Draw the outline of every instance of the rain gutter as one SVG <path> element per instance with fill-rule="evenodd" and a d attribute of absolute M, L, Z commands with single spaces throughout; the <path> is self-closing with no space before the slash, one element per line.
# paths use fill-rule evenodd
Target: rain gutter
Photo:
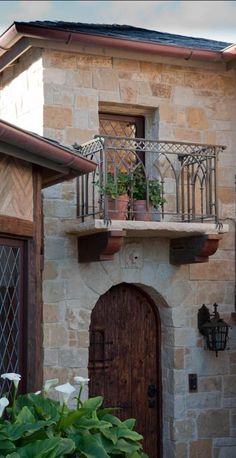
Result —
<path fill-rule="evenodd" d="M 4 54 L 8 50 L 18 41 L 23 37 L 32 38 L 36 38 L 44 40 L 55 40 L 67 45 L 80 44 L 111 47 L 133 51 L 143 52 L 178 58 L 208 61 L 218 62 L 222 61 L 226 62 L 236 57 L 236 49 L 233 45 L 221 51 L 214 51 L 202 49 L 184 47 L 172 45 L 117 38 L 106 36 L 96 35 L 79 32 L 72 32 L 44 27 L 34 26 L 15 22 L 0 38 L 0 53 Z M 30 47 L 26 41 L 25 47 Z M 2 66 L 0 57 L 0 71 Z"/>
<path fill-rule="evenodd" d="M 63 146 L 38 135 L 24 130 L 2 120 L 0 120 L 0 141 L 11 145 L 17 149 L 17 151 L 28 152 L 32 154 L 32 162 L 37 163 L 45 168 L 45 160 L 49 161 L 50 167 L 46 167 L 55 171 L 55 182 L 58 182 L 58 170 L 60 170 L 61 177 L 60 181 L 84 174 L 92 172 L 96 169 L 96 164 L 69 149 Z M 50 180 L 51 185 L 53 181 L 53 176 Z M 24 161 L 24 156 L 22 158 Z"/>

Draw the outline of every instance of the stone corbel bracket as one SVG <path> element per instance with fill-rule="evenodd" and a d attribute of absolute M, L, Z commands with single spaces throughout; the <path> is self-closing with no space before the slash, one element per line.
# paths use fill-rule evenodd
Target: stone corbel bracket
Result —
<path fill-rule="evenodd" d="M 107 231 L 105 232 L 101 232 L 84 236 L 78 239 L 78 259 L 80 263 L 87 262 L 105 261 L 114 259 L 114 254 L 120 250 L 123 245 L 124 239 L 126 232 L 124 231 Z"/>
<path fill-rule="evenodd" d="M 201 263 L 208 262 L 210 256 L 214 254 L 217 250 L 219 241 L 222 239 L 222 236 L 218 234 L 208 234 L 210 235 L 205 235 L 179 238 L 170 240 L 170 263 L 175 265 L 188 264 Z"/>

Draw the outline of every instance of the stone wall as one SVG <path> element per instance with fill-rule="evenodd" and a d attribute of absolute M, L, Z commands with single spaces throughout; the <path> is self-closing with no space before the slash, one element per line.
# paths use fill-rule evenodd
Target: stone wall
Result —
<path fill-rule="evenodd" d="M 219 158 L 219 192 L 220 214 L 230 226 L 230 231 L 220 243 L 220 248 L 207 264 L 176 267 L 169 264 L 168 254 L 169 241 L 161 239 L 127 239 L 124 248 L 114 261 L 82 265 L 77 262 L 77 241 L 75 236 L 65 235 L 60 218 L 76 218 L 76 193 L 75 182 L 58 185 L 44 192 L 45 236 L 44 307 L 44 355 L 45 379 L 58 376 L 62 383 L 77 374 L 87 375 L 90 314 L 99 297 L 111 287 L 124 281 L 141 286 L 154 300 L 159 310 L 162 326 L 163 429 L 164 458 L 233 458 L 236 453 L 235 431 L 236 427 L 236 343 L 235 326 L 231 332 L 230 350 L 217 356 L 204 350 L 202 338 L 197 330 L 197 310 L 204 303 L 209 307 L 215 302 L 219 303 L 224 318 L 231 323 L 231 313 L 234 309 L 235 270 L 234 265 L 234 222 L 227 218 L 234 218 L 235 199 L 234 194 L 235 156 L 234 148 L 236 111 L 235 73 L 204 64 L 190 64 L 155 63 L 105 56 L 44 50 L 42 55 L 44 104 L 39 106 L 37 124 L 43 108 L 43 134 L 68 145 L 91 139 L 99 130 L 98 111 L 131 114 L 143 114 L 146 118 L 146 136 L 161 139 L 225 144 L 228 148 Z M 129 268 L 123 263 L 123 256 L 129 244 L 135 244 L 142 258 L 140 265 Z M 192 373 L 198 374 L 198 393 L 188 393 L 188 375 Z M 18 119 L 13 112 L 8 113 L 6 107 L 3 118 L 19 124 L 23 118 Z M 8 82 L 6 88 L 17 84 L 19 76 Z M 0 101 L 7 100 L 4 89 Z M 27 72 L 31 73 L 33 67 L 29 63 Z M 41 89 L 35 91 L 35 98 Z"/>

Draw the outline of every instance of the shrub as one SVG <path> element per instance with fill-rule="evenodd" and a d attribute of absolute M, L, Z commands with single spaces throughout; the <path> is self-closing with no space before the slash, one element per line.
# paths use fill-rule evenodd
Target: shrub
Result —
<path fill-rule="evenodd" d="M 5 397 L 0 399 L 0 417 L 5 409 L 5 417 L 0 419 L 0 458 L 57 458 L 65 456 L 87 458 L 148 458 L 143 452 L 141 444 L 142 436 L 134 431 L 135 419 L 121 421 L 111 413 L 112 409 L 102 408 L 103 398 L 99 396 L 81 402 L 81 393 L 84 382 L 81 377 L 75 377 L 80 385 L 80 390 L 77 399 L 77 407 L 73 409 L 69 408 L 67 404 L 70 396 L 76 390 L 68 383 L 54 388 L 60 393 L 60 402 L 49 398 L 47 392 L 53 384 L 58 383 L 57 379 L 52 380 L 45 383 L 44 390 L 40 393 L 32 393 L 16 397 L 18 382 L 14 381 L 13 394 L 13 401 L 11 407 L 7 407 L 8 402 Z"/>

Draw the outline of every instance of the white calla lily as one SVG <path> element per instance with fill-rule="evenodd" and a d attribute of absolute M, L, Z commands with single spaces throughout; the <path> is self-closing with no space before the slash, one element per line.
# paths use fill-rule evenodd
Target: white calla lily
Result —
<path fill-rule="evenodd" d="M 33 394 L 37 395 L 40 395 L 41 393 L 40 389 L 39 391 L 37 391 Z"/>
<path fill-rule="evenodd" d="M 84 378 L 80 376 L 75 376 L 74 379 L 75 383 L 85 386 L 84 385 L 89 382 L 90 379 L 88 378 Z"/>
<path fill-rule="evenodd" d="M 9 404 L 9 402 L 7 398 L 6 397 L 2 397 L 1 399 L 0 397 L 0 417 L 1 419 L 4 410 Z"/>
<path fill-rule="evenodd" d="M 15 387 L 17 390 L 20 381 L 21 379 L 21 375 L 16 373 L 3 373 L 5 374 L 1 374 L 1 378 L 6 379 L 10 380 L 8 381 L 13 381 Z"/>
<path fill-rule="evenodd" d="M 65 383 L 67 384 L 60 385 L 55 387 L 55 390 L 59 392 L 59 397 L 61 406 L 62 405 L 67 403 L 71 395 L 75 390 L 75 388 L 69 383 Z"/>
<path fill-rule="evenodd" d="M 45 381 L 43 391 L 46 393 L 53 387 L 59 383 L 59 379 L 57 378 L 53 379 L 49 379 Z"/>

